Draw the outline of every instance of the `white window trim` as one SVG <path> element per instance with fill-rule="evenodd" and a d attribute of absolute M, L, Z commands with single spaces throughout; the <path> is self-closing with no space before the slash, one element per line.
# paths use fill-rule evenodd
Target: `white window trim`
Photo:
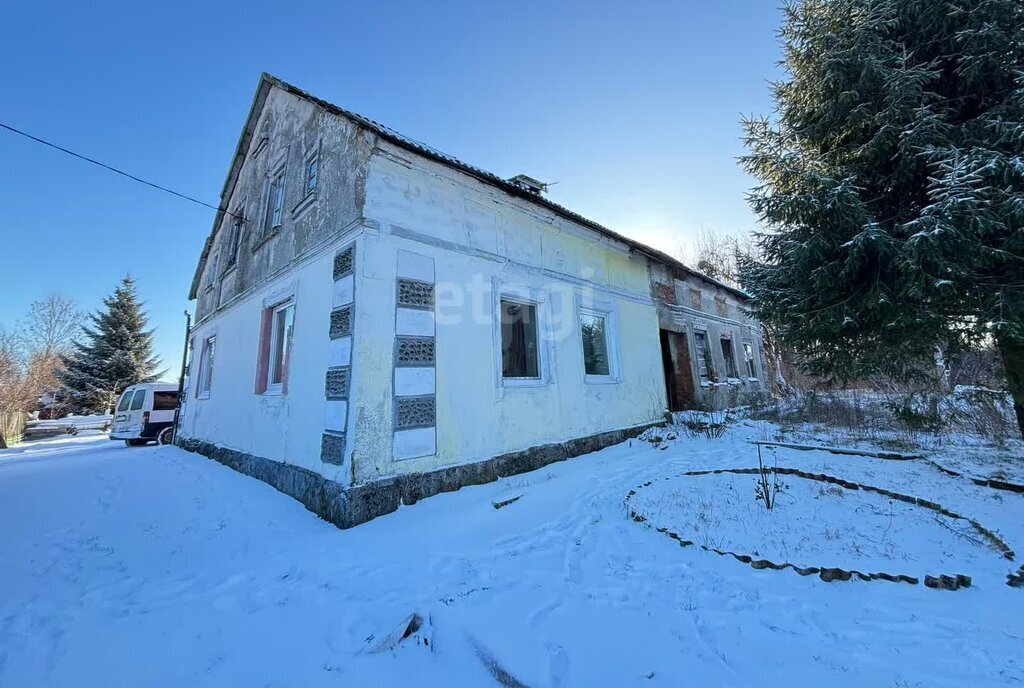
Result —
<path fill-rule="evenodd" d="M 266 387 L 262 395 L 271 396 L 282 395 L 284 391 L 285 379 L 277 383 L 272 382 L 272 378 L 274 370 L 275 351 L 274 346 L 277 339 L 278 329 L 277 314 L 281 311 L 291 307 L 293 308 L 293 328 L 295 315 L 294 310 L 295 303 L 293 297 L 278 303 L 271 307 L 271 324 L 266 375 Z M 282 367 L 286 361 L 282 359 Z"/>
<path fill-rule="evenodd" d="M 549 294 L 545 290 L 520 285 L 502 284 L 494 277 L 492 284 L 492 300 L 495 378 L 497 387 L 503 389 L 526 389 L 544 387 L 553 383 L 551 345 L 550 320 L 548 312 Z M 514 378 L 504 377 L 503 370 L 501 328 L 501 304 L 502 300 L 534 306 L 537 322 L 538 378 Z"/>
<path fill-rule="evenodd" d="M 589 302 L 585 306 L 581 297 L 577 294 L 576 299 L 576 309 L 577 313 L 576 326 L 576 338 L 579 349 L 585 384 L 618 384 L 621 380 L 621 365 L 617 309 L 609 302 Z M 582 318 L 585 314 L 602 318 L 605 322 L 605 337 L 606 353 L 608 357 L 609 375 L 594 375 L 586 373 L 585 360 L 582 337 Z"/>
<path fill-rule="evenodd" d="M 209 399 L 212 387 L 212 378 L 213 366 L 216 365 L 216 346 L 217 332 L 213 331 L 205 334 L 201 339 L 201 347 L 200 354 L 198 358 L 197 385 L 197 399 Z M 214 361 L 210 368 L 209 374 L 206 373 L 206 362 L 209 349 L 208 344 L 212 339 L 214 342 Z"/>

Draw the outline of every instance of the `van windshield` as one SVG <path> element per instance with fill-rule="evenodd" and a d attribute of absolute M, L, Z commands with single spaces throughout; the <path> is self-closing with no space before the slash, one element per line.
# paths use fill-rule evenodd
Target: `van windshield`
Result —
<path fill-rule="evenodd" d="M 156 391 L 154 394 L 153 411 L 160 411 L 173 410 L 176 408 L 178 395 L 176 391 Z"/>
<path fill-rule="evenodd" d="M 134 397 L 132 401 L 130 409 L 134 411 L 142 409 L 144 402 L 146 394 L 146 390 L 142 389 L 135 392 Z"/>
<path fill-rule="evenodd" d="M 131 401 L 132 397 L 132 392 L 129 391 L 124 393 L 120 400 L 117 410 L 118 412 L 122 412 L 127 410 Z"/>

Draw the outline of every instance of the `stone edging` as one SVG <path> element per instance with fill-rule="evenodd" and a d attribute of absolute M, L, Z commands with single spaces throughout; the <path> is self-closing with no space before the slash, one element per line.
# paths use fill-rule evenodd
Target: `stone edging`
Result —
<path fill-rule="evenodd" d="M 823 451 L 839 455 L 849 455 L 901 461 L 912 460 L 921 460 L 941 472 L 954 477 L 962 477 L 971 480 L 975 485 L 1024 494 L 1024 485 L 1005 481 L 972 477 L 946 467 L 935 461 L 920 454 L 905 454 L 897 452 L 850 449 L 825 446 L 766 441 L 751 441 L 753 445 L 768 446 L 774 446 L 803 451 Z"/>
<path fill-rule="evenodd" d="M 860 456 L 890 460 L 905 461 L 925 458 L 921 454 L 905 454 L 897 452 L 853 449 L 793 443 L 766 441 L 751 441 L 752 444 L 763 446 L 774 446 L 803 451 L 824 451 L 839 455 L 845 455 Z"/>
<path fill-rule="evenodd" d="M 996 489 L 1024 494 L 1024 484 L 1021 484 L 1004 481 L 972 477 L 944 466 L 930 459 L 923 459 L 930 465 L 942 472 L 950 476 L 967 478 L 976 485 Z"/>
<path fill-rule="evenodd" d="M 887 497 L 933 510 L 947 517 L 966 521 L 1006 559 L 1013 560 L 1015 554 L 999 536 L 976 521 L 949 510 L 938 503 L 876 487 L 837 478 L 823 474 L 816 474 L 790 468 L 775 467 L 764 470 L 783 475 L 789 475 L 837 485 L 846 489 L 873 492 Z M 818 574 L 821 579 L 827 582 L 857 579 L 864 580 L 880 580 L 918 584 L 920 578 L 901 574 L 873 573 L 824 567 L 800 567 L 787 562 L 779 564 L 766 559 L 755 560 L 752 556 L 700 545 L 702 550 L 730 556 L 756 569 L 793 570 L 803 576 Z M 924 584 L 931 588 L 954 590 L 971 585 L 971 577 L 961 574 L 952 575 L 924 576 Z M 727 473 L 745 475 L 761 473 L 761 468 L 738 468 L 689 471 L 662 479 L 667 480 L 675 477 L 698 476 Z M 647 518 L 633 509 L 630 503 L 638 490 L 652 485 L 655 481 L 651 480 L 630 491 L 625 498 L 629 518 L 640 523 L 646 522 Z M 676 541 L 682 546 L 694 546 L 694 542 L 683 538 L 680 534 L 660 526 L 657 531 Z M 1016 587 L 1024 587 L 1024 565 L 1019 573 L 1008 576 L 1007 584 Z"/>

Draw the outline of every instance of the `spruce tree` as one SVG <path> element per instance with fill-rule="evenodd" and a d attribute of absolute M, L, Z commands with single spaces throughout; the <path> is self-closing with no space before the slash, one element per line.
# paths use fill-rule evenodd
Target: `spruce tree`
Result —
<path fill-rule="evenodd" d="M 73 405 L 81 409 L 101 411 L 110 407 L 125 388 L 133 384 L 153 381 L 165 372 L 156 370 L 160 363 L 152 350 L 153 330 L 146 330 L 147 318 L 138 299 L 133 278 L 127 275 L 111 295 L 103 300 L 105 308 L 89 316 L 92 325 L 83 327 L 84 341 L 75 343 L 73 353 L 64 357 L 64 370 L 60 376 L 66 393 Z"/>
<path fill-rule="evenodd" d="M 776 326 L 782 339 L 794 347 L 812 372 L 849 380 L 877 373 L 908 379 L 934 360 L 936 349 L 950 352 L 992 337 L 999 346 L 1021 429 L 1024 434 L 1024 4 L 1019 0 L 805 0 L 787 5 L 781 36 L 787 77 L 772 86 L 775 115 L 744 120 L 748 154 L 741 160 L 760 183 L 750 194 L 750 204 L 765 228 L 758 236 L 761 258 L 743 262 L 742 284 L 755 298 L 757 315 Z"/>

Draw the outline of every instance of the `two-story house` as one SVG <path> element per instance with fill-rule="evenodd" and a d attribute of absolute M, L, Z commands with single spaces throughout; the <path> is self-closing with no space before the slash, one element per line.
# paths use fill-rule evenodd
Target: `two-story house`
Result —
<path fill-rule="evenodd" d="M 662 357 L 693 305 L 687 279 L 698 279 L 680 263 L 545 199 L 543 184 L 524 176 L 502 180 L 265 74 L 261 79 L 221 194 L 221 205 L 198 265 L 189 296 L 196 300 L 192 353 L 177 442 L 273 485 L 343 528 L 394 510 L 419 498 L 529 470 L 615 443 L 661 421 L 667 405 L 666 380 L 675 397 L 684 397 L 666 360 L 684 366 L 677 353 Z M 692 377 L 711 383 L 723 376 L 740 380 L 760 373 L 746 364 L 746 342 L 758 343 L 749 323 L 736 314 L 737 294 L 723 289 L 726 311 L 718 312 L 717 291 L 705 290 L 697 310 L 710 309 L 704 331 L 712 350 L 706 369 L 692 356 Z M 681 298 L 651 296 L 656 275 L 686 275 L 678 281 Z M 722 342 L 722 325 L 747 322 L 733 334 L 732 364 L 714 358 L 730 355 Z M 694 342 L 699 330 L 682 325 L 684 334 Z M 701 383 L 691 383 L 695 400 Z"/>

